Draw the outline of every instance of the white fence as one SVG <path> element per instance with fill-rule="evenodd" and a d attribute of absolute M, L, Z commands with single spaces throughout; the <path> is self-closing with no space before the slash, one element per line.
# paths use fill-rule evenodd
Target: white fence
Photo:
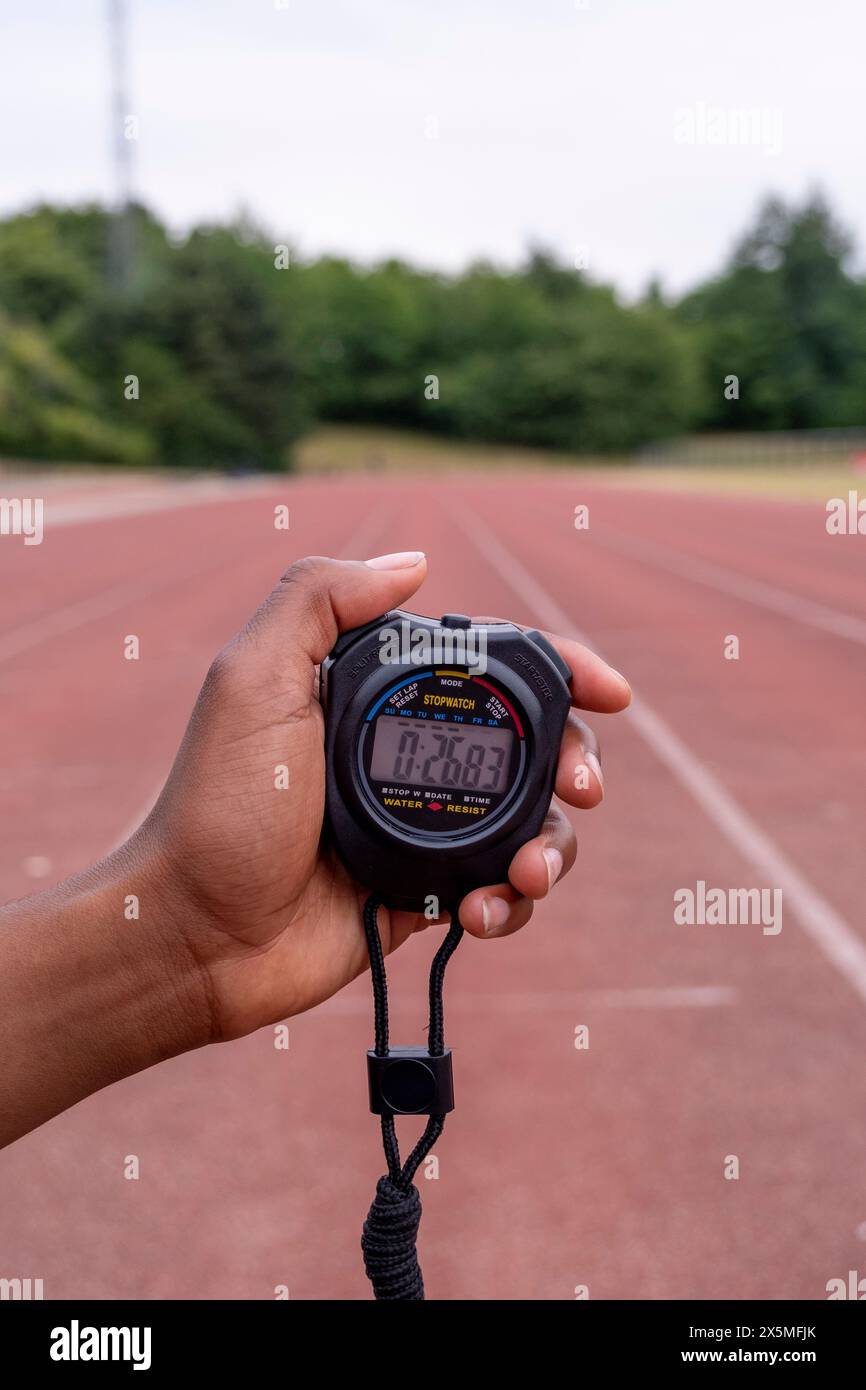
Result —
<path fill-rule="evenodd" d="M 845 429 L 807 430 L 792 432 L 731 433 L 688 436 L 657 442 L 636 452 L 635 459 L 639 464 L 693 466 L 788 466 L 824 464 L 848 464 L 859 454 L 866 454 L 866 427 Z"/>

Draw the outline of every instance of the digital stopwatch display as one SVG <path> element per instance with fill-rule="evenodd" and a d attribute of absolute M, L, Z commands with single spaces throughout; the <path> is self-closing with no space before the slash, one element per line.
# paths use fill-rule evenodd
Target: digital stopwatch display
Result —
<path fill-rule="evenodd" d="M 508 803 L 522 780 L 526 756 L 524 723 L 512 697 L 487 678 L 455 670 L 428 669 L 402 679 L 372 703 L 361 726 L 358 747 L 359 770 L 366 792 L 380 813 L 405 827 L 436 834 L 464 834 L 490 822 Z"/>
<path fill-rule="evenodd" d="M 379 717 L 376 721 L 370 776 L 378 781 L 411 780 L 426 787 L 501 792 L 507 781 L 513 735 L 510 730 L 468 726 L 460 723 L 434 722 L 404 717 Z"/>

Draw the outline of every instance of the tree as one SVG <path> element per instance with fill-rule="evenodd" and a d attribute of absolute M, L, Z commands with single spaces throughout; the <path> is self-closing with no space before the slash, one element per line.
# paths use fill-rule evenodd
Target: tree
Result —
<path fill-rule="evenodd" d="M 847 273 L 852 244 L 819 195 L 813 193 L 799 208 L 774 197 L 765 201 L 754 224 L 736 246 L 723 275 L 686 297 L 678 308 L 681 320 L 698 327 L 705 387 L 711 406 L 705 422 L 713 427 L 789 429 L 860 423 L 863 416 L 862 382 L 866 326 L 864 322 L 864 287 Z M 722 382 L 732 372 L 740 378 L 740 399 L 735 403 L 724 400 Z"/>

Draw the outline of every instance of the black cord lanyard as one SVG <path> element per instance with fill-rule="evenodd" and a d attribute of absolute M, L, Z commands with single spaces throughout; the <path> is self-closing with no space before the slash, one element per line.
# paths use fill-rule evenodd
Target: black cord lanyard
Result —
<path fill-rule="evenodd" d="M 424 1285 L 415 1247 L 421 1215 L 421 1197 L 412 1180 L 418 1168 L 444 1130 L 445 1114 L 451 1107 L 450 1053 L 445 1049 L 443 991 L 445 968 L 464 934 L 455 908 L 451 913 L 452 923 L 431 965 L 429 984 L 429 1024 L 427 1048 L 389 1050 L 387 978 L 377 920 L 381 900 L 373 893 L 364 904 L 363 918 L 371 968 L 375 1025 L 375 1046 L 368 1056 L 372 1109 L 381 1115 L 382 1137 L 389 1172 L 378 1180 L 376 1195 L 365 1222 L 361 1242 L 366 1271 L 378 1300 L 424 1300 Z M 394 1116 L 399 1113 L 429 1114 L 423 1135 L 401 1166 Z M 415 1093 L 395 1100 L 394 1072 L 389 1096 L 387 1068 L 397 1068 L 397 1089 Z"/>

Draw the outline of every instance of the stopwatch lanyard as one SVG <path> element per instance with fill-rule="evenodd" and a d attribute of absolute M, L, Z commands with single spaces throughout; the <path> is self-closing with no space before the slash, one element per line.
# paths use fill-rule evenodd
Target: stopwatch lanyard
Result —
<path fill-rule="evenodd" d="M 419 1166 L 443 1131 L 445 1114 L 430 1114 L 423 1134 L 402 1166 L 393 1113 L 381 1115 L 382 1138 L 389 1173 L 378 1180 L 376 1195 L 364 1225 L 361 1244 L 367 1273 L 377 1300 L 424 1300 L 424 1285 L 415 1247 L 421 1215 L 421 1197 L 412 1180 Z M 363 919 L 370 961 L 374 1004 L 374 1051 L 377 1058 L 389 1056 L 389 1031 L 387 978 L 377 920 L 381 900 L 373 893 L 364 904 Z M 429 1025 L 427 1050 L 431 1057 L 442 1056 L 445 1050 L 443 991 L 445 968 L 464 934 L 455 908 L 450 928 L 432 962 L 429 980 Z"/>

